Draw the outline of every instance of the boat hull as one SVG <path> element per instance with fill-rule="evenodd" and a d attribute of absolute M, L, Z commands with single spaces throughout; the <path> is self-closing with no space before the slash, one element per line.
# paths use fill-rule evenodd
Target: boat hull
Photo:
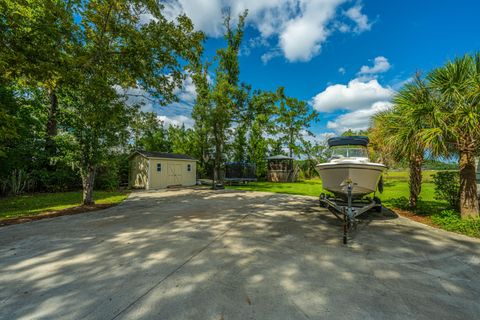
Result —
<path fill-rule="evenodd" d="M 333 193 L 336 197 L 346 198 L 347 194 L 347 187 L 348 181 L 352 181 L 352 198 L 360 198 L 376 191 L 379 180 L 383 172 L 386 168 L 384 165 L 375 163 L 325 163 L 315 166 L 322 180 L 323 188 Z"/>

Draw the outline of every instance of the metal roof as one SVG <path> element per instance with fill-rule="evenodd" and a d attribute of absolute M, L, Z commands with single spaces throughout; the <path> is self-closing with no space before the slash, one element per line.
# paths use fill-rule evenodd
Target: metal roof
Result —
<path fill-rule="evenodd" d="M 181 154 L 171 153 L 159 152 L 149 151 L 137 150 L 136 153 L 138 153 L 143 156 L 147 158 L 163 158 L 172 159 L 191 160 L 197 160 L 187 155 Z"/>
<path fill-rule="evenodd" d="M 267 160 L 292 160 L 293 158 L 287 156 L 281 155 L 277 155 L 273 156 L 267 157 Z"/>
<path fill-rule="evenodd" d="M 339 137 L 335 137 L 328 139 L 328 143 L 329 147 L 338 146 L 350 145 L 354 145 L 367 146 L 369 142 L 369 138 L 366 136 L 343 136 Z"/>

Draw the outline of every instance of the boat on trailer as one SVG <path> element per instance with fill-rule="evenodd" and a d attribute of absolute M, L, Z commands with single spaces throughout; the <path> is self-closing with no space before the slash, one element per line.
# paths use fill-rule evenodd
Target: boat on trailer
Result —
<path fill-rule="evenodd" d="M 320 206 L 328 208 L 335 216 L 343 221 L 344 225 L 343 243 L 347 244 L 348 233 L 349 229 L 356 226 L 357 221 L 356 217 L 372 209 L 381 211 L 382 207 L 380 199 L 376 197 L 370 198 L 366 196 L 376 192 L 383 173 L 386 169 L 385 165 L 378 163 L 370 162 L 367 148 L 369 141 L 368 137 L 364 136 L 350 136 L 348 137 L 336 137 L 328 139 L 328 144 L 331 155 L 329 162 L 318 164 L 316 168 L 320 175 L 324 189 L 332 193 L 335 197 L 329 197 L 322 193 L 319 200 Z"/>

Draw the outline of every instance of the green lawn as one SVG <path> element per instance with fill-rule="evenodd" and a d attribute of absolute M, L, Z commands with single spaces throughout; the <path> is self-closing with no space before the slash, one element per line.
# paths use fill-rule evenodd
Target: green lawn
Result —
<path fill-rule="evenodd" d="M 318 196 L 321 192 L 326 192 L 322 187 L 322 183 L 320 179 L 314 179 L 312 180 L 306 180 L 293 183 L 284 183 L 262 182 L 251 183 L 246 185 L 232 186 L 227 188 L 243 190 L 259 191 L 263 191 L 279 193 L 306 195 L 313 196 Z M 377 195 L 385 202 L 386 202 L 403 197 L 408 197 L 409 193 L 408 184 L 408 172 L 402 171 L 390 171 L 385 176 L 384 192 Z M 434 201 L 434 187 L 431 176 L 436 171 L 423 171 L 423 180 L 421 196 L 422 200 L 427 201 Z"/>
<path fill-rule="evenodd" d="M 75 207 L 81 205 L 82 193 L 80 191 L 76 192 L 45 193 L 29 195 L 25 195 L 14 197 L 0 198 L 0 220 L 4 219 L 38 214 L 50 211 L 55 211 Z M 128 196 L 128 192 L 118 191 L 95 191 L 94 194 L 95 204 L 116 204 L 121 202 Z"/>

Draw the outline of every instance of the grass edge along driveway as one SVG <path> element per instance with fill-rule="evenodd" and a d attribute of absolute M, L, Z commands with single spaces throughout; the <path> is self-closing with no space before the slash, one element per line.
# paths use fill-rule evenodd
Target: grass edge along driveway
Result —
<path fill-rule="evenodd" d="M 69 209 L 81 207 L 82 191 L 73 191 L 71 192 L 43 193 L 22 195 L 13 197 L 0 198 L 0 221 L 7 219 L 20 218 L 30 216 L 36 216 L 50 212 L 65 211 Z M 129 192 L 125 191 L 94 191 L 95 204 L 98 208 L 102 208 L 115 205 L 120 203 L 128 197 Z"/>

